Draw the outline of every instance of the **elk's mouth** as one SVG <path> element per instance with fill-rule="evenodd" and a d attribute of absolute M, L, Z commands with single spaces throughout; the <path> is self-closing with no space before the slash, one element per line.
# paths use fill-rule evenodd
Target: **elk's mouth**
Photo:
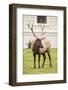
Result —
<path fill-rule="evenodd" d="M 43 48 L 43 46 L 40 46 L 40 48 Z"/>
<path fill-rule="evenodd" d="M 43 48 L 43 47 L 44 46 L 40 47 Z"/>

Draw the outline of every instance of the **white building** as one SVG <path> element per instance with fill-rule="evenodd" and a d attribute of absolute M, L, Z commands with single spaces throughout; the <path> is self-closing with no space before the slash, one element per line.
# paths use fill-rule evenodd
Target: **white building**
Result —
<path fill-rule="evenodd" d="M 46 34 L 45 32 L 44 36 L 47 36 L 51 44 L 51 48 L 57 48 L 57 17 L 55 16 L 35 16 L 31 15 L 33 16 L 29 15 L 25 15 L 23 16 L 24 22 L 23 20 L 24 26 L 24 48 L 25 48 L 29 47 L 27 45 L 30 40 L 32 41 L 33 38 L 35 38 L 32 33 L 30 29 L 28 27 L 28 23 L 30 26 L 30 28 L 33 23 L 33 30 L 35 34 L 39 37 L 41 33 L 43 25 L 45 24 L 45 26 L 43 30 L 44 33 L 46 30 Z"/>

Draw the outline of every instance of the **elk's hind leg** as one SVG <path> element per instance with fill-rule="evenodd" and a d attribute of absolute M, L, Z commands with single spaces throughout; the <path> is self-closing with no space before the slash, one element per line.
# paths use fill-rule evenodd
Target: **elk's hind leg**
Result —
<path fill-rule="evenodd" d="M 51 60 L 51 58 L 50 51 L 47 52 L 49 58 L 50 66 L 51 67 L 52 67 Z"/>
<path fill-rule="evenodd" d="M 43 60 L 42 69 L 44 67 L 46 56 L 44 52 L 43 56 L 44 62 Z"/>

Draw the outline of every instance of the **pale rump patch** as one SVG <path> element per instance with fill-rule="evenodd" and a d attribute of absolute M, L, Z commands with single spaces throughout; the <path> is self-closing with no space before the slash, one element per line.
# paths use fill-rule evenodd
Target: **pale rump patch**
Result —
<path fill-rule="evenodd" d="M 40 52 L 42 53 L 46 52 L 47 49 L 50 49 L 50 45 L 51 47 L 50 43 L 47 38 L 45 39 L 43 39 L 42 42 L 43 48 L 40 48 Z"/>

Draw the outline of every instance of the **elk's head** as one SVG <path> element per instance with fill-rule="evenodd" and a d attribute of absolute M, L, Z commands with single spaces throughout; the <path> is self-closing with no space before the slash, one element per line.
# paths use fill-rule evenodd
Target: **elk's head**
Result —
<path fill-rule="evenodd" d="M 41 40 L 42 39 L 36 39 L 35 44 L 35 46 L 39 48 L 43 48 L 43 46 Z"/>

